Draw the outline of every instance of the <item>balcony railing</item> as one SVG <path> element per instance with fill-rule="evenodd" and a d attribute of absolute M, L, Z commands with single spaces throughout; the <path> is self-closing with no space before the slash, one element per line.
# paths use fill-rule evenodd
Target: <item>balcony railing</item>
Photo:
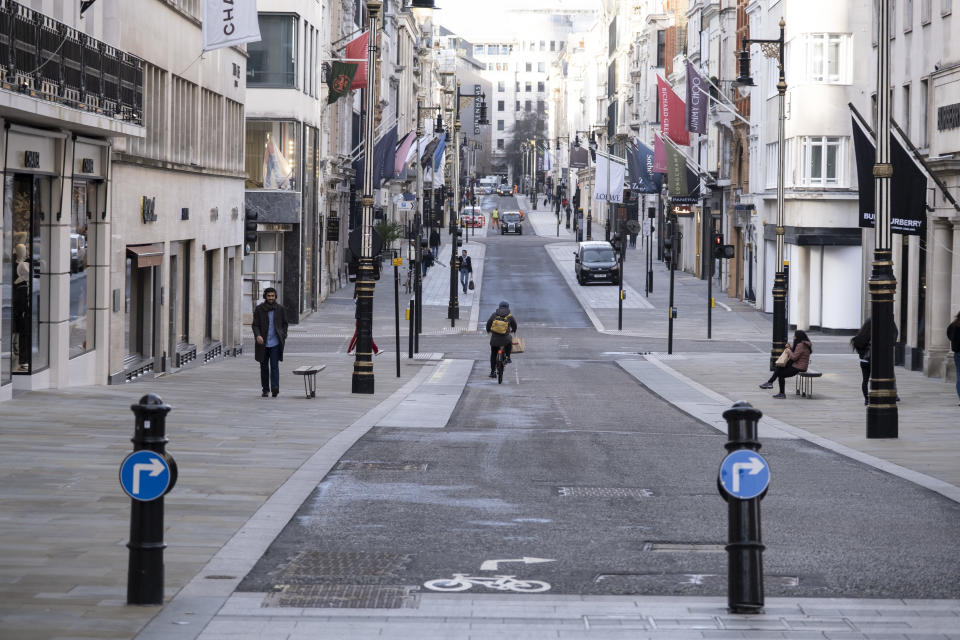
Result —
<path fill-rule="evenodd" d="M 11 0 L 0 0 L 0 87 L 42 99 L 142 125 L 143 103 L 143 64 L 141 59 L 112 47 L 60 22 Z"/>

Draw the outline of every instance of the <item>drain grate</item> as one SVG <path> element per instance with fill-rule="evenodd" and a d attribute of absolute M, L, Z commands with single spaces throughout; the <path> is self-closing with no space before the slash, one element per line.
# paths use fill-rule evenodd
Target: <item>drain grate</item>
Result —
<path fill-rule="evenodd" d="M 379 584 L 385 582 L 397 582 L 395 577 L 412 558 L 404 554 L 349 552 L 302 551 L 277 574 L 276 582 L 285 585 L 314 585 L 334 582 L 356 584 Z"/>
<path fill-rule="evenodd" d="M 572 487 L 560 486 L 554 488 L 556 495 L 562 497 L 617 498 L 642 498 L 654 496 L 654 492 L 648 489 L 631 487 Z"/>
<path fill-rule="evenodd" d="M 431 463 L 426 462 L 405 461 L 393 462 L 370 461 L 341 461 L 336 465 L 335 470 L 344 471 L 363 471 L 367 470 L 374 471 L 427 471 Z"/>
<path fill-rule="evenodd" d="M 262 603 L 261 607 L 328 608 L 380 608 L 384 609 L 417 608 L 419 599 L 417 593 L 418 587 L 386 585 L 354 585 L 277 585 L 278 591 L 268 594 Z"/>
<path fill-rule="evenodd" d="M 666 552 L 723 552 L 726 550 L 725 545 L 721 544 L 699 543 L 650 542 L 644 542 L 642 549 L 643 551 Z"/>

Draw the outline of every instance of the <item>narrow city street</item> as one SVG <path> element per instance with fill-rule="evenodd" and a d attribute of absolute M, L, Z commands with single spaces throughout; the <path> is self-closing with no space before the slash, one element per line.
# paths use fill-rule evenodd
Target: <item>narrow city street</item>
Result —
<path fill-rule="evenodd" d="M 725 595 L 726 591 L 726 507 L 714 484 L 725 434 L 681 412 L 652 393 L 615 361 L 625 356 L 611 351 L 618 338 L 597 334 L 544 248 L 556 240 L 527 233 L 521 236 L 490 235 L 486 240 L 482 310 L 493 309 L 501 299 L 509 301 L 526 342 L 526 352 L 515 356 L 500 385 L 489 377 L 485 348 L 470 355 L 459 337 L 432 338 L 431 348 L 475 360 L 462 396 L 445 428 L 418 428 L 416 419 L 400 427 L 375 427 L 345 453 L 239 587 L 240 592 L 263 593 L 267 603 L 329 601 L 360 589 L 369 603 L 392 593 L 419 593 L 420 599 L 451 588 L 443 581 L 461 573 L 474 579 L 470 593 L 515 592 L 515 598 L 529 597 L 521 591 L 482 583 L 499 574 L 548 584 L 551 594 Z M 766 591 L 771 596 L 846 598 L 960 598 L 960 561 L 955 554 L 960 505 L 799 439 L 765 439 L 762 452 L 774 471 L 775 485 L 763 503 Z M 865 540 L 852 532 L 872 531 Z"/>

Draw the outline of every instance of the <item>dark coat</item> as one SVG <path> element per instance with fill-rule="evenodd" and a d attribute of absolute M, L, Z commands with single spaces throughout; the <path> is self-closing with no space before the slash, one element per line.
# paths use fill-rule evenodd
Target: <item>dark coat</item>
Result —
<path fill-rule="evenodd" d="M 435 230 L 432 230 L 429 236 L 429 247 L 439 247 L 441 244 L 441 240 L 439 232 Z"/>
<path fill-rule="evenodd" d="M 509 308 L 498 308 L 488 319 L 486 323 L 486 332 L 491 334 L 490 345 L 496 347 L 503 347 L 512 344 L 512 333 L 517 332 L 517 323 L 515 318 L 510 312 Z M 509 314 L 509 327 L 506 334 L 499 334 L 492 332 L 491 327 L 493 321 L 497 315 L 506 315 Z"/>
<path fill-rule="evenodd" d="M 467 271 L 468 273 L 472 273 L 472 261 L 470 255 L 460 258 L 459 271 Z"/>
<path fill-rule="evenodd" d="M 251 326 L 255 337 L 263 337 L 264 344 L 255 343 L 255 360 L 263 363 L 266 353 L 266 343 L 269 326 L 268 310 L 265 302 L 258 305 L 255 309 Z M 283 361 L 283 352 L 288 330 L 288 323 L 283 305 L 276 304 L 274 311 L 274 323 L 276 332 L 280 341 L 279 348 L 279 360 Z"/>
<path fill-rule="evenodd" d="M 951 343 L 951 349 L 955 352 L 960 352 L 960 323 L 954 322 L 947 327 L 947 336 Z"/>

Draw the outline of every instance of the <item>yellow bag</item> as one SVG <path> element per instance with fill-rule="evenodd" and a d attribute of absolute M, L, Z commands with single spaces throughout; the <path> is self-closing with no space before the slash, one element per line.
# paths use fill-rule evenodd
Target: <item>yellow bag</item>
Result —
<path fill-rule="evenodd" d="M 785 348 L 778 358 L 776 359 L 775 364 L 776 367 L 782 367 L 786 366 L 789 360 L 789 350 Z"/>

